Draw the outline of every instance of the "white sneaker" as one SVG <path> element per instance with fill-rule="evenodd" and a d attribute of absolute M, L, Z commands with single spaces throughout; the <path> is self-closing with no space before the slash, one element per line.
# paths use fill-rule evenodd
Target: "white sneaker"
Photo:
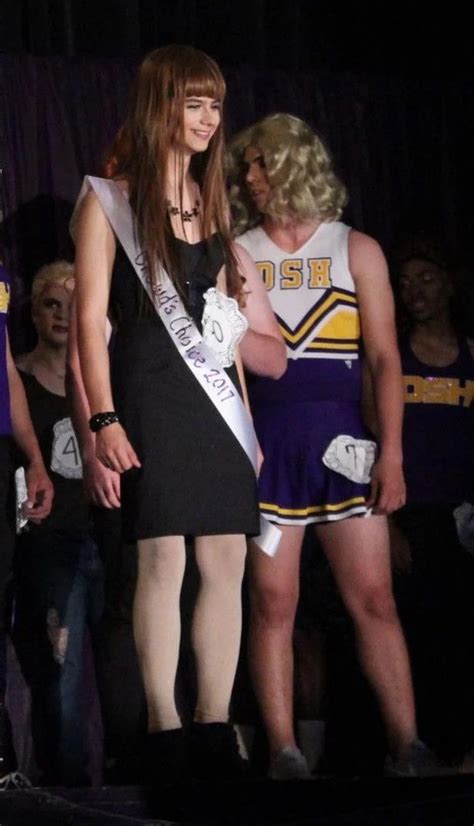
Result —
<path fill-rule="evenodd" d="M 306 759 L 310 772 L 313 774 L 317 772 L 324 751 L 326 722 L 318 719 L 312 719 L 310 720 L 298 720 L 296 723 L 297 739 L 300 750 Z"/>
<path fill-rule="evenodd" d="M 268 777 L 274 780 L 300 780 L 309 779 L 311 776 L 307 762 L 304 756 L 296 746 L 287 746 L 282 749 L 273 756 L 270 762 Z"/>
<path fill-rule="evenodd" d="M 448 766 L 443 765 L 432 751 L 422 741 L 418 740 L 413 743 L 407 756 L 403 758 L 395 759 L 388 755 L 385 761 L 384 774 L 388 777 L 422 777 L 437 776 L 445 774 L 452 774 L 453 770 Z"/>
<path fill-rule="evenodd" d="M 0 791 L 6 791 L 28 789 L 32 787 L 32 785 L 28 778 L 26 777 L 18 771 L 14 771 L 0 778 Z"/>

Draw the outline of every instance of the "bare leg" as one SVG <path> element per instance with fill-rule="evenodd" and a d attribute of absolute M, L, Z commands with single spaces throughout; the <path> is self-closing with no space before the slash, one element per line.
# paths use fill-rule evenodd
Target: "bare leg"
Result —
<path fill-rule="evenodd" d="M 293 627 L 299 592 L 299 573 L 301 549 L 304 533 L 304 526 L 281 526 L 282 536 L 277 555 L 272 559 L 254 546 L 250 550 L 251 573 L 250 583 L 251 595 L 251 617 L 249 635 L 249 655 L 250 669 L 267 734 L 271 755 L 288 746 L 295 746 L 293 719 Z"/>
<path fill-rule="evenodd" d="M 200 573 L 200 587 L 193 616 L 192 631 L 192 641 L 196 659 L 198 693 L 195 720 L 200 723 L 228 722 L 229 706 L 239 655 L 242 623 L 241 590 L 246 554 L 246 541 L 244 535 L 198 536 L 195 541 L 196 562 Z"/>
<path fill-rule="evenodd" d="M 317 526 L 317 533 L 332 569 L 342 597 L 354 622 L 359 656 L 362 667 L 377 697 L 385 724 L 390 750 L 395 757 L 404 756 L 417 738 L 413 693 L 409 659 L 392 592 L 388 530 L 386 517 L 373 516 L 365 518 L 354 518 Z"/>
<path fill-rule="evenodd" d="M 180 594 L 185 566 L 185 549 L 183 537 L 171 536 L 138 541 L 138 576 L 133 615 L 135 642 L 147 700 L 149 732 L 169 730 L 182 727 L 175 701 L 175 684 L 179 652 L 181 627 L 180 616 Z"/>

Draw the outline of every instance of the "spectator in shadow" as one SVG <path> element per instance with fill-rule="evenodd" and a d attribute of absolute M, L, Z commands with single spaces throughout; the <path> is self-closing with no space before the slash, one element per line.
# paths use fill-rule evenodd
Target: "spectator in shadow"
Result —
<path fill-rule="evenodd" d="M 103 582 L 102 567 L 92 529 L 90 510 L 83 491 L 81 458 L 65 395 L 66 353 L 71 299 L 74 282 L 74 266 L 66 261 L 57 261 L 41 268 L 34 278 L 32 288 L 32 319 L 39 340 L 33 350 L 21 356 L 17 362 L 43 458 L 54 480 L 56 495 L 51 514 L 39 524 L 29 523 L 18 539 L 15 565 L 17 582 L 14 639 L 21 666 L 32 694 L 33 736 L 36 758 L 44 785 L 80 786 L 90 784 L 87 738 L 82 705 L 83 658 L 85 635 L 88 624 L 93 627 L 101 615 L 103 607 Z"/>
<path fill-rule="evenodd" d="M 0 261 L 0 538 L 1 542 L 0 565 L 0 779 L 3 789 L 10 783 L 9 779 L 13 777 L 12 786 L 16 785 L 15 779 L 16 759 L 13 747 L 10 722 L 5 703 L 7 676 L 6 640 L 10 625 L 9 613 L 12 609 L 9 596 L 12 576 L 12 562 L 15 540 L 15 502 L 13 450 L 14 446 L 22 452 L 25 466 L 25 498 L 17 514 L 23 521 L 46 519 L 51 511 L 54 492 L 52 484 L 47 472 L 31 420 L 24 388 L 11 354 L 7 325 L 11 293 L 9 273 Z"/>
<path fill-rule="evenodd" d="M 397 578 L 399 603 L 410 646 L 420 724 L 424 736 L 446 760 L 458 762 L 473 744 L 474 718 L 472 699 L 474 688 L 474 645 L 472 633 L 474 622 L 474 560 L 460 542 L 459 533 L 463 521 L 471 515 L 474 499 L 474 342 L 466 337 L 468 327 L 460 311 L 464 302 L 456 259 L 441 241 L 424 234 L 417 234 L 403 240 L 393 252 L 391 271 L 399 306 L 400 347 L 405 395 L 403 430 L 404 469 L 407 487 L 407 504 L 393 516 L 393 549 L 401 572 Z"/>

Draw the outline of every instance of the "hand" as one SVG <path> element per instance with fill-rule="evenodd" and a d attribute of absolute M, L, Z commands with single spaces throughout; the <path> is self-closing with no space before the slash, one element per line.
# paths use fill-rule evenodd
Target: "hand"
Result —
<path fill-rule="evenodd" d="M 120 475 L 116 472 L 105 467 L 94 455 L 89 459 L 84 459 L 83 464 L 83 479 L 84 487 L 87 499 L 95 505 L 109 509 L 120 508 Z"/>
<path fill-rule="evenodd" d="M 134 467 L 139 468 L 141 464 L 122 427 L 119 423 L 113 423 L 99 430 L 96 435 L 96 455 L 98 460 L 108 469 L 120 473 L 122 473 Z"/>
<path fill-rule="evenodd" d="M 28 498 L 23 507 L 24 518 L 37 522 L 48 517 L 51 510 L 54 494 L 54 487 L 46 471 L 44 464 L 42 460 L 38 460 L 30 463 L 26 471 L 26 482 Z"/>
<path fill-rule="evenodd" d="M 404 505 L 406 496 L 405 485 L 401 461 L 388 456 L 384 456 L 383 451 L 373 467 L 371 477 L 371 485 L 370 496 L 366 503 L 368 507 L 372 507 L 375 515 L 385 515 L 390 514 Z"/>

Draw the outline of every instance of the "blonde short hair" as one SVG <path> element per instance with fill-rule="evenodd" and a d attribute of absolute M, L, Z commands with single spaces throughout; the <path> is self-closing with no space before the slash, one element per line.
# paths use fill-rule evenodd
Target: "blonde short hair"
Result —
<path fill-rule="evenodd" d="M 31 299 L 33 304 L 40 298 L 46 287 L 51 285 L 58 286 L 64 286 L 68 281 L 71 282 L 75 277 L 75 269 L 73 264 L 64 260 L 58 260 L 43 266 L 38 270 L 33 279 L 31 294 Z"/>
<path fill-rule="evenodd" d="M 346 190 L 333 171 L 331 157 L 323 142 L 310 126 L 297 117 L 287 114 L 278 113 L 268 116 L 236 135 L 229 144 L 229 166 L 230 196 L 236 234 L 240 234 L 258 223 L 261 217 L 250 197 L 242 173 L 242 161 L 245 150 L 250 146 L 259 149 L 262 153 L 269 182 L 272 189 L 272 197 L 264 212 L 278 223 L 289 215 L 301 220 L 319 219 L 326 222 L 334 221 L 339 218 L 348 199 Z"/>

